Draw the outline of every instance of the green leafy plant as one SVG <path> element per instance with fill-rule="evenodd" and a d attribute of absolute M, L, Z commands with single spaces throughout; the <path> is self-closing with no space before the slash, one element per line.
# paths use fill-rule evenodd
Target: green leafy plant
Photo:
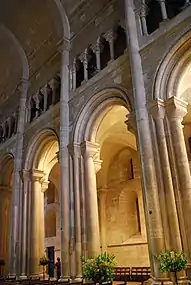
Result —
<path fill-rule="evenodd" d="M 39 263 L 41 266 L 45 266 L 48 265 L 49 261 L 49 259 L 45 256 L 44 256 L 40 258 Z"/>
<path fill-rule="evenodd" d="M 83 256 L 82 259 L 83 279 L 95 281 L 93 282 L 101 284 L 103 283 L 112 281 L 114 276 L 115 256 L 111 254 L 109 254 L 105 252 L 97 256 L 97 257 L 85 260 L 85 259 Z"/>
<path fill-rule="evenodd" d="M 171 251 L 167 251 L 159 254 L 157 258 L 159 262 L 160 266 L 159 268 L 161 272 L 178 272 L 182 270 L 186 269 L 187 263 L 187 259 L 184 253 L 182 252 Z"/>
<path fill-rule="evenodd" d="M 45 279 L 45 268 L 48 264 L 49 263 L 49 259 L 45 256 L 44 256 L 40 258 L 39 263 L 42 267 L 43 265 L 43 279 Z"/>

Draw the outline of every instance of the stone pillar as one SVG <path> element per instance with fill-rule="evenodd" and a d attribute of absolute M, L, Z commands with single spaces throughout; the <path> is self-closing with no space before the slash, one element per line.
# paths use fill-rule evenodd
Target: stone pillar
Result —
<path fill-rule="evenodd" d="M 25 118 L 26 102 L 28 87 L 28 81 L 22 78 L 20 85 L 20 98 L 19 109 L 16 139 L 15 154 L 14 164 L 13 183 L 12 207 L 11 212 L 11 232 L 10 239 L 11 237 L 10 246 L 10 274 L 15 275 L 19 274 L 18 270 L 19 266 L 19 252 L 22 246 L 19 237 L 19 218 L 21 211 L 22 203 L 21 205 L 22 197 L 22 193 L 20 190 L 20 172 L 22 168 L 23 143 L 23 137 L 25 122 Z"/>
<path fill-rule="evenodd" d="M 69 99 L 69 48 L 70 50 L 69 44 L 65 43 L 62 52 L 61 80 L 61 85 L 60 108 L 60 155 L 59 159 L 60 171 L 60 218 L 61 246 L 61 279 L 68 279 L 70 273 L 69 262 L 69 218 L 70 220 L 69 205 L 69 154 L 68 148 L 69 140 L 69 103 L 68 105 Z"/>
<path fill-rule="evenodd" d="M 75 231 L 75 243 L 76 273 L 76 278 L 81 278 L 82 276 L 82 269 L 81 258 L 82 254 L 81 235 L 81 215 L 80 194 L 81 191 L 80 186 L 80 168 L 81 150 L 79 145 L 75 144 L 73 144 L 70 148 L 71 154 L 73 158 L 73 184 L 74 194 L 73 192 L 74 200 L 74 213 L 75 227 L 74 225 Z"/>
<path fill-rule="evenodd" d="M 42 219 L 42 206 L 41 199 L 42 191 L 41 193 L 42 187 L 42 179 L 44 175 L 43 171 L 38 170 L 34 169 L 31 173 L 32 186 L 31 197 L 31 212 L 30 239 L 30 274 L 33 275 L 39 275 L 39 271 L 40 269 L 39 264 L 39 260 L 42 254 L 42 239 L 44 235 L 41 236 L 42 232 L 42 229 L 44 232 L 44 222 L 42 225 L 42 220 L 44 217 Z M 43 207 L 44 209 L 44 204 Z"/>
<path fill-rule="evenodd" d="M 142 176 L 143 196 L 145 212 L 148 240 L 151 269 L 154 284 L 156 282 L 164 281 L 165 274 L 161 273 L 158 267 L 158 263 L 155 257 L 156 255 L 165 250 L 164 234 L 162 224 L 157 183 L 153 150 L 152 141 L 150 130 L 150 123 L 148 113 L 146 106 L 146 98 L 141 58 L 139 51 L 139 47 L 138 40 L 136 22 L 133 1 L 131 0 L 124 0 L 125 4 L 125 13 L 126 29 L 130 59 L 133 87 L 134 93 L 133 91 L 135 113 L 137 129 L 138 148 L 140 156 L 141 164 Z"/>
<path fill-rule="evenodd" d="M 85 190 L 86 212 L 87 234 L 87 249 L 88 257 L 93 257 L 100 253 L 100 240 L 99 227 L 98 206 L 97 195 L 96 174 L 98 170 L 97 168 L 96 170 L 96 165 L 97 159 L 99 155 L 99 146 L 90 142 L 87 141 L 82 144 L 81 148 L 84 159 L 85 182 Z"/>
<path fill-rule="evenodd" d="M 84 69 L 84 80 L 87 81 L 88 81 L 88 57 L 87 59 L 88 53 L 87 49 L 85 49 L 85 50 L 79 57 L 80 61 L 83 63 Z"/>
<path fill-rule="evenodd" d="M 100 189 L 98 190 L 99 204 L 99 217 L 100 229 L 101 243 L 102 253 L 107 252 L 107 228 L 106 211 L 106 203 L 107 193 L 108 189 Z"/>
<path fill-rule="evenodd" d="M 100 48 L 100 36 L 97 40 L 96 44 L 93 44 L 91 47 L 93 51 L 96 55 L 96 63 L 97 71 L 99 72 L 101 69 L 100 54 L 101 53 Z"/>
<path fill-rule="evenodd" d="M 76 56 L 73 61 L 72 72 L 72 90 L 75 91 L 76 89 Z"/>
<path fill-rule="evenodd" d="M 108 40 L 110 47 L 110 52 L 111 60 L 114 60 L 114 39 L 113 30 L 109 30 L 104 36 L 107 42 Z"/>
<path fill-rule="evenodd" d="M 27 240 L 27 230 L 28 222 L 29 222 L 27 218 L 28 218 L 28 203 L 29 199 L 28 194 L 29 193 L 28 190 L 30 178 L 29 171 L 25 170 L 22 170 L 21 175 L 23 183 L 23 196 L 22 219 L 22 245 L 21 264 L 21 278 L 27 278 L 27 259 L 28 255 Z"/>
<path fill-rule="evenodd" d="M 144 3 L 141 4 L 140 12 L 139 12 L 141 24 L 142 30 L 143 35 L 147 35 L 148 34 L 147 27 L 146 18 L 148 10 L 147 5 Z"/>
<path fill-rule="evenodd" d="M 166 110 L 168 118 L 171 131 L 172 141 L 175 157 L 177 169 L 179 185 L 179 188 L 181 196 L 183 212 L 184 219 L 188 244 L 189 256 L 189 260 L 191 260 L 191 229 L 190 225 L 191 215 L 191 180 L 189 164 L 186 149 L 183 132 L 182 120 L 187 113 L 187 103 L 181 100 L 176 97 L 172 97 L 165 102 Z"/>
<path fill-rule="evenodd" d="M 167 227 L 165 231 L 169 232 L 170 236 L 170 240 L 169 249 L 173 249 L 178 251 L 182 251 L 182 245 L 179 226 L 177 210 L 174 191 L 171 171 L 168 151 L 164 125 L 165 110 L 165 106 L 162 100 L 158 99 L 151 104 L 149 108 L 152 115 L 155 121 L 157 139 L 159 152 L 159 157 L 161 168 L 164 187 L 164 200 L 161 206 L 162 211 L 167 217 L 168 222 Z"/>
<path fill-rule="evenodd" d="M 160 4 L 162 16 L 163 20 L 167 20 L 168 19 L 166 7 L 165 0 L 158 0 L 159 4 Z"/>

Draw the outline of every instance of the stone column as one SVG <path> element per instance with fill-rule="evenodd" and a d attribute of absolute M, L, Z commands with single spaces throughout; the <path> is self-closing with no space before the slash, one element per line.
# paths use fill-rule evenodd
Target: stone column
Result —
<path fill-rule="evenodd" d="M 44 230 L 44 223 L 42 226 L 42 208 L 41 210 L 42 205 L 41 203 L 42 185 L 41 185 L 44 174 L 42 171 L 34 169 L 31 173 L 32 184 L 31 199 L 31 215 L 30 236 L 30 274 L 33 275 L 39 275 L 39 271 L 40 269 L 39 264 L 39 260 L 41 256 L 42 251 L 41 246 L 42 246 L 40 233 L 41 235 L 42 231 L 42 227 Z"/>
<path fill-rule="evenodd" d="M 143 35 L 147 35 L 148 34 L 147 27 L 146 19 L 147 13 L 147 9 L 148 11 L 147 5 L 143 2 L 141 5 L 140 12 L 139 12 L 141 24 L 142 30 Z"/>
<path fill-rule="evenodd" d="M 22 245 L 21 264 L 21 278 L 25 279 L 26 277 L 27 279 L 27 259 L 28 255 L 27 240 L 27 230 L 28 222 L 29 222 L 27 218 L 28 218 L 28 190 L 30 178 L 29 171 L 25 170 L 22 170 L 21 175 L 23 183 L 23 196 L 22 219 Z"/>
<path fill-rule="evenodd" d="M 158 0 L 159 4 L 160 4 L 162 16 L 163 20 L 167 20 L 168 19 L 166 7 L 165 0 Z"/>
<path fill-rule="evenodd" d="M 62 50 L 62 55 L 61 78 L 61 85 L 60 108 L 60 155 L 59 159 L 60 171 L 60 217 L 61 247 L 61 279 L 68 279 L 70 274 L 69 261 L 70 263 L 69 256 L 69 221 L 70 217 L 69 208 L 69 186 L 70 188 L 69 181 L 69 153 L 68 149 L 69 139 L 69 88 L 69 43 L 64 43 L 64 46 Z"/>
<path fill-rule="evenodd" d="M 87 57 L 88 53 L 86 48 L 85 50 L 79 57 L 80 61 L 83 63 L 84 69 L 84 80 L 87 81 L 88 81 L 88 59 Z"/>
<path fill-rule="evenodd" d="M 191 215 L 191 180 L 189 164 L 186 149 L 183 132 L 182 120 L 187 113 L 187 105 L 188 104 L 176 97 L 172 97 L 165 102 L 166 110 L 168 118 L 171 131 L 172 141 L 176 162 L 178 177 L 180 194 L 181 194 L 182 205 L 186 231 L 189 253 L 189 261 L 191 258 L 191 229 L 190 225 Z"/>
<path fill-rule="evenodd" d="M 19 274 L 18 270 L 19 264 L 18 259 L 19 261 L 19 252 L 22 246 L 19 237 L 19 218 L 21 211 L 22 203 L 21 205 L 22 193 L 20 190 L 20 172 L 22 168 L 23 143 L 23 137 L 25 122 L 25 118 L 26 102 L 28 87 L 28 81 L 22 78 L 20 85 L 20 98 L 19 109 L 16 139 L 14 164 L 13 183 L 12 206 L 11 213 L 11 231 L 10 240 L 11 238 L 10 245 L 10 274 L 15 275 Z"/>
<path fill-rule="evenodd" d="M 111 60 L 114 60 L 114 39 L 113 30 L 109 30 L 104 36 L 107 42 L 108 40 L 110 47 L 110 52 Z"/>
<path fill-rule="evenodd" d="M 76 89 L 76 56 L 73 61 L 72 72 L 72 90 L 75 91 Z"/>
<path fill-rule="evenodd" d="M 80 145 L 76 144 L 73 144 L 70 148 L 71 154 L 73 158 L 73 184 L 74 194 L 73 192 L 74 200 L 74 206 L 75 234 L 75 243 L 76 273 L 76 277 L 77 279 L 82 277 L 82 269 L 81 258 L 82 254 L 81 235 L 81 216 L 80 195 L 80 168 L 80 164 L 81 152 Z"/>
<path fill-rule="evenodd" d="M 158 267 L 158 263 L 155 257 L 156 255 L 165 250 L 164 234 L 163 229 L 159 201 L 158 188 L 155 169 L 155 165 L 150 127 L 150 123 L 148 113 L 146 106 L 146 98 L 141 58 L 139 51 L 136 22 L 133 1 L 131 0 L 124 0 L 125 4 L 125 13 L 126 29 L 130 58 L 133 89 L 134 104 L 137 130 L 138 147 L 140 156 L 141 164 L 142 176 L 143 196 L 145 212 L 148 240 L 152 277 L 153 275 L 153 282 L 160 282 L 160 280 L 164 281 L 165 275 L 161 273 Z"/>
<path fill-rule="evenodd" d="M 164 200 L 161 206 L 163 213 L 167 215 L 167 219 L 168 223 L 167 228 L 164 230 L 170 233 L 170 240 L 169 249 L 173 249 L 178 251 L 182 251 L 182 245 L 179 226 L 177 210 L 174 191 L 171 171 L 168 151 L 164 125 L 165 110 L 165 106 L 162 100 L 158 99 L 151 104 L 149 108 L 152 115 L 155 121 L 157 138 L 159 153 L 159 157 L 161 168 L 163 180 L 164 188 Z"/>
<path fill-rule="evenodd" d="M 100 48 L 100 36 L 97 40 L 96 44 L 93 44 L 91 47 L 93 51 L 96 55 L 96 63 L 97 71 L 99 72 L 101 69 L 100 54 L 101 53 Z"/>
<path fill-rule="evenodd" d="M 84 158 L 85 183 L 85 190 L 86 212 L 87 234 L 87 249 L 88 257 L 93 257 L 100 253 L 100 244 L 99 223 L 98 210 L 97 191 L 96 178 L 96 174 L 98 170 L 95 164 L 97 160 L 97 156 L 99 156 L 99 146 L 90 142 L 87 141 L 82 144 L 81 148 L 82 150 L 82 154 Z"/>
<path fill-rule="evenodd" d="M 108 189 L 100 189 L 98 190 L 99 204 L 99 211 L 100 215 L 99 216 L 100 230 L 101 242 L 102 252 L 107 252 L 107 230 L 106 209 L 106 203 L 107 193 Z"/>

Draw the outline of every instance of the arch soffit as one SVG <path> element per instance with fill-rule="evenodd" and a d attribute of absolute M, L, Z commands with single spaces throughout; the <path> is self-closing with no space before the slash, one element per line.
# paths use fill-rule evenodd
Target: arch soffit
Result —
<path fill-rule="evenodd" d="M 9 186 L 10 186 L 10 177 L 13 171 L 14 167 L 14 157 L 12 153 L 8 153 L 4 155 L 3 156 L 0 161 L 0 185 Z"/>
<path fill-rule="evenodd" d="M 69 41 L 71 37 L 70 26 L 69 21 L 64 8 L 60 0 L 53 0 L 55 3 L 59 12 L 62 22 L 63 38 L 63 40 L 68 41 Z"/>
<path fill-rule="evenodd" d="M 154 82 L 153 87 L 153 99 L 159 98 L 165 100 L 173 96 L 177 96 L 177 89 L 182 75 L 185 69 L 190 62 L 191 54 L 191 34 L 190 32 L 182 36 L 179 40 L 174 46 L 167 54 L 159 66 L 156 73 Z"/>
<path fill-rule="evenodd" d="M 75 143 L 81 143 L 86 140 L 90 141 L 95 142 L 96 138 L 96 134 L 99 126 L 103 118 L 112 106 L 116 105 L 120 105 L 125 107 L 130 113 L 132 110 L 132 105 L 128 96 L 125 90 L 117 88 L 107 88 L 97 93 L 89 100 L 85 106 L 81 111 L 78 116 L 74 127 L 73 138 Z"/>
<path fill-rule="evenodd" d="M 2 24 L 0 22 L 0 30 L 1 30 L 8 35 L 8 36 L 13 43 L 21 60 L 22 64 L 22 76 L 21 74 L 22 79 L 27 80 L 29 79 L 29 69 L 28 60 L 26 55 L 22 47 L 17 39 L 11 31 L 6 27 Z"/>
<path fill-rule="evenodd" d="M 26 170 L 37 169 L 39 168 L 39 162 L 42 151 L 43 153 L 43 148 L 45 148 L 48 144 L 48 150 L 45 154 L 46 157 L 48 152 L 49 151 L 57 141 L 58 144 L 58 136 L 56 132 L 54 130 L 50 129 L 44 129 L 39 132 L 32 137 L 29 144 L 29 148 L 28 148 L 26 157 L 25 162 L 25 168 Z M 38 170 L 42 170 L 44 169 L 40 169 Z"/>

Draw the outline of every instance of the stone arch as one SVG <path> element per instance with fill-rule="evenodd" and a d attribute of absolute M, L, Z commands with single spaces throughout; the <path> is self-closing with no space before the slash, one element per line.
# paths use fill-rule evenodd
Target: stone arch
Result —
<path fill-rule="evenodd" d="M 55 3 L 60 14 L 60 15 L 62 22 L 63 38 L 65 41 L 69 41 L 71 36 L 70 30 L 70 26 L 69 21 L 64 8 L 60 0 L 54 0 Z"/>
<path fill-rule="evenodd" d="M 80 143 L 84 141 L 85 140 L 87 140 L 95 142 L 95 138 L 94 135 L 96 131 L 96 128 L 98 128 L 98 123 L 97 125 L 93 127 L 96 118 L 102 119 L 99 115 L 102 113 L 104 117 L 104 115 L 112 105 L 120 105 L 126 107 L 129 112 L 133 111 L 132 110 L 132 104 L 129 97 L 128 96 L 125 91 L 125 90 L 117 88 L 108 88 L 99 92 L 92 97 L 81 111 L 76 121 L 75 128 L 74 126 L 73 138 L 75 142 Z"/>
<path fill-rule="evenodd" d="M 46 172 L 46 173 L 47 178 L 49 174 L 51 170 L 51 169 L 57 161 L 57 157 L 56 155 L 47 161 L 47 157 L 50 153 L 51 150 L 56 147 L 58 150 L 58 137 L 55 131 L 51 129 L 45 129 L 36 134 L 35 134 L 33 138 L 31 140 L 30 146 L 28 150 L 25 162 L 25 169 L 29 170 L 35 168 L 33 169 L 38 169 L 42 170 Z"/>
<path fill-rule="evenodd" d="M 191 33 L 188 32 L 178 40 L 174 47 L 169 50 L 167 54 L 163 59 L 157 70 L 154 81 L 152 93 L 153 95 L 153 99 L 159 98 L 165 100 L 173 96 L 178 96 L 177 91 L 180 79 L 190 60 L 188 61 L 191 55 Z"/>
<path fill-rule="evenodd" d="M 13 43 L 21 60 L 22 64 L 22 73 L 21 78 L 25 80 L 28 80 L 29 78 L 29 69 L 28 60 L 26 55 L 22 47 L 17 39 L 9 29 L 2 24 L 0 24 L 0 31 L 2 31 L 7 34 L 10 39 Z"/>
<path fill-rule="evenodd" d="M 10 176 L 11 178 L 13 174 L 14 156 L 10 153 L 8 153 L 3 156 L 0 163 L 0 185 L 11 187 L 11 181 Z"/>

